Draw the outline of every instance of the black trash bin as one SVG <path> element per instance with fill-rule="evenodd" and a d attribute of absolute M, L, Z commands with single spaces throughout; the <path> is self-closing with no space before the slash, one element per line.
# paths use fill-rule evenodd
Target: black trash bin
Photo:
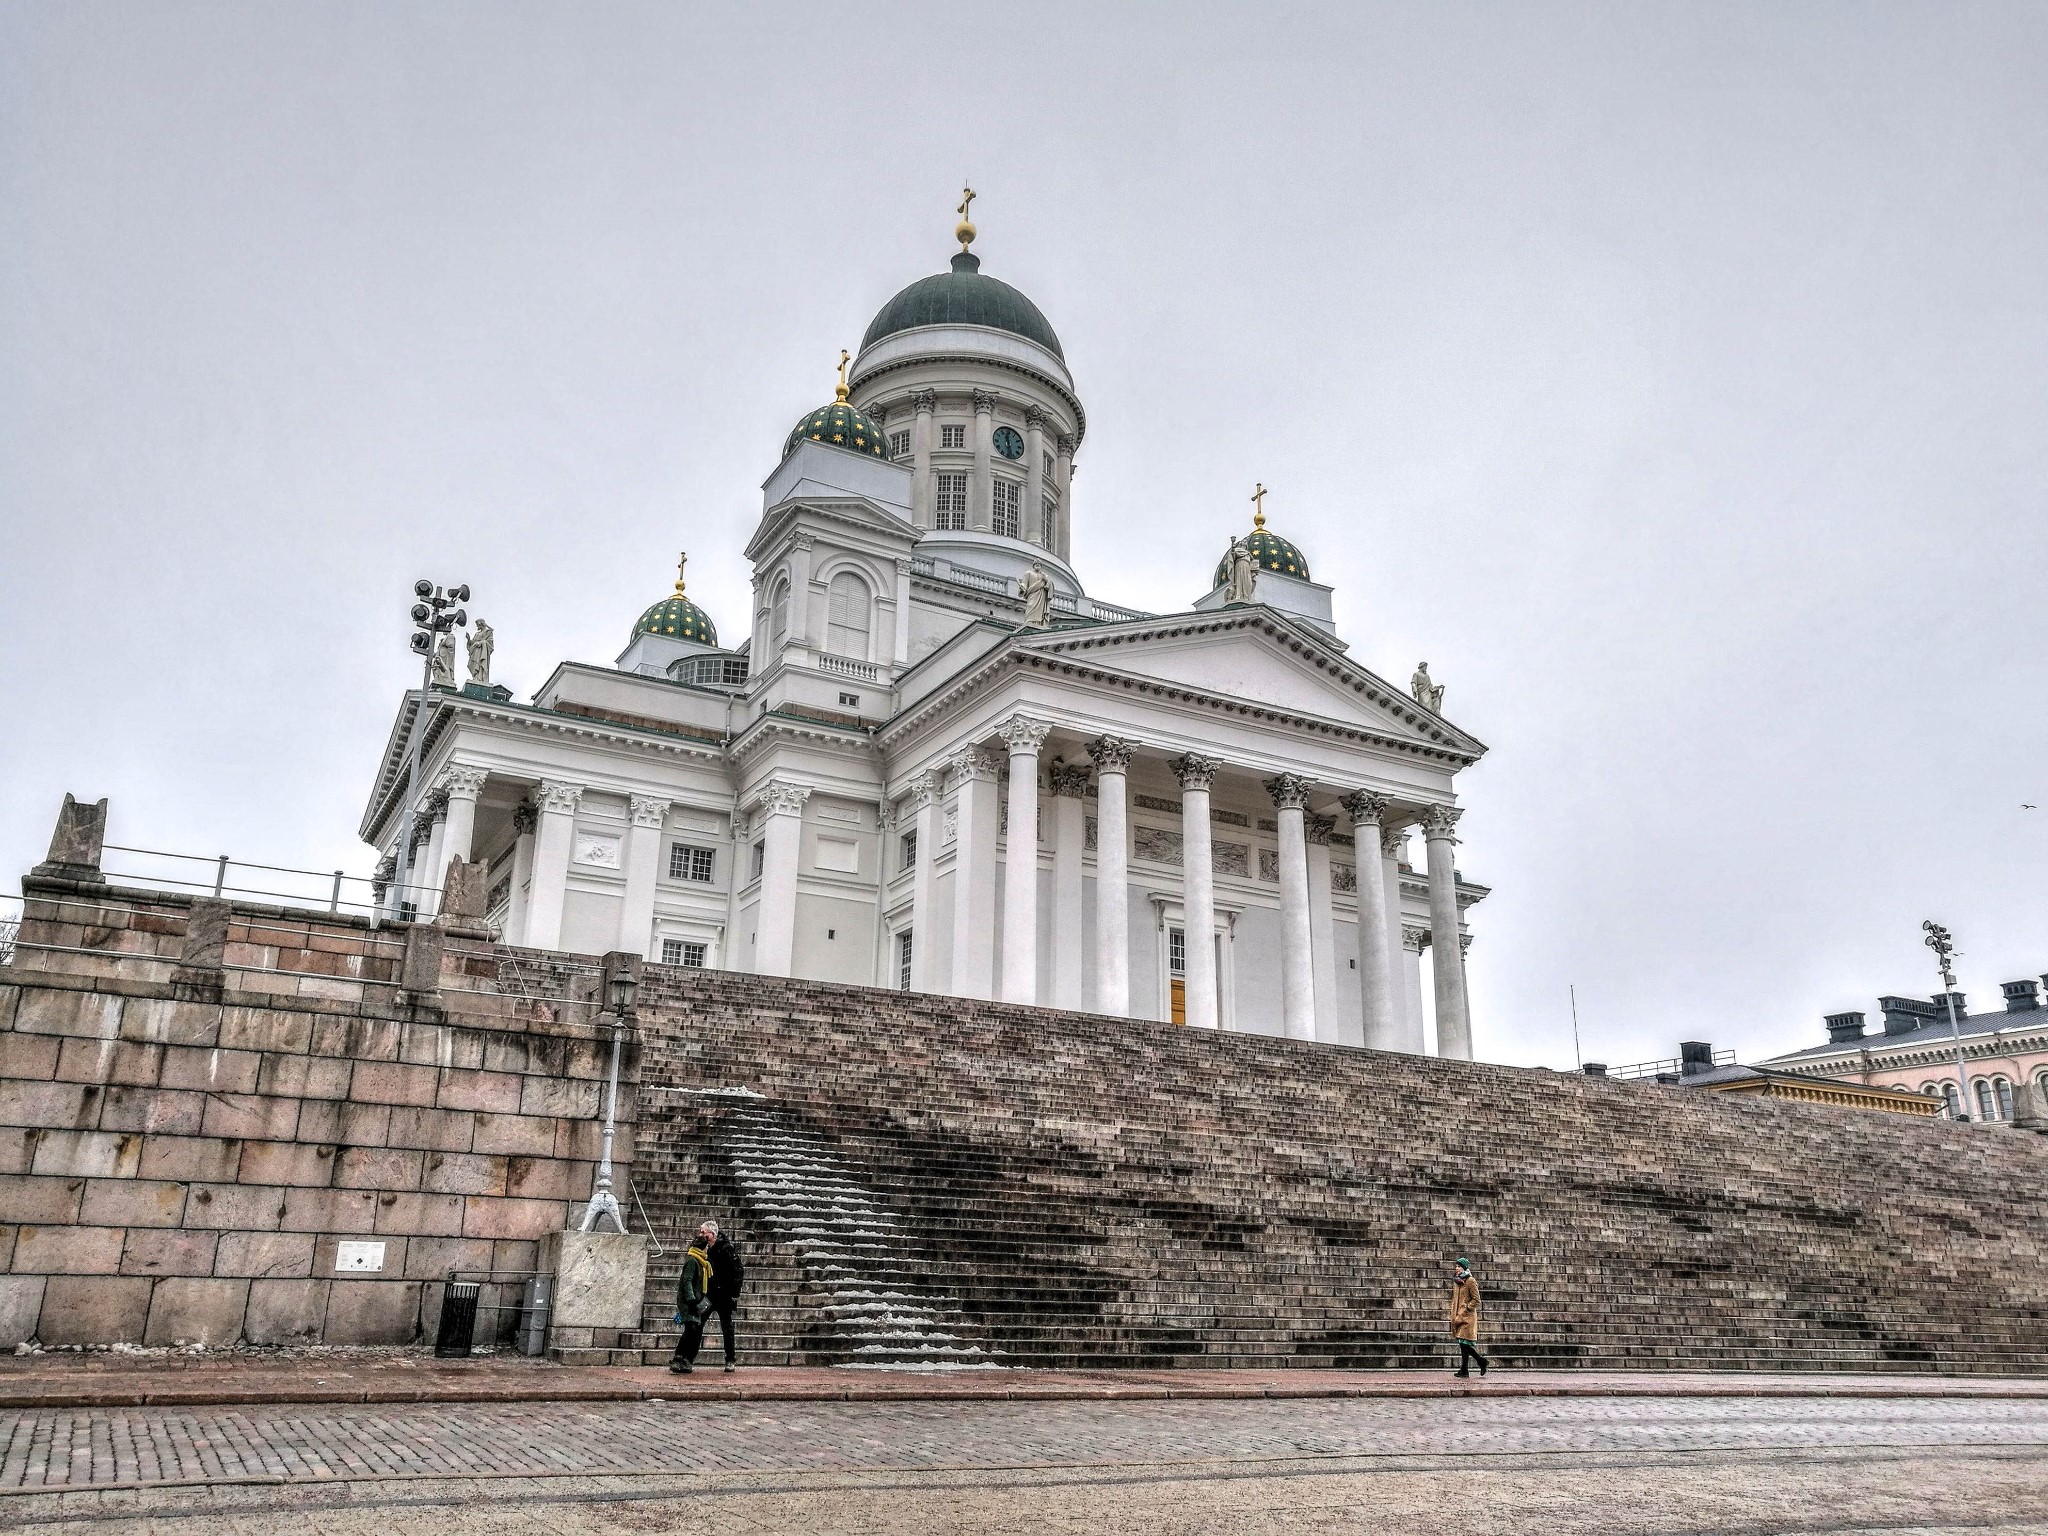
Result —
<path fill-rule="evenodd" d="M 435 1349 L 436 1358 L 462 1358 L 470 1356 L 481 1287 L 481 1282 L 451 1282 L 446 1285 Z"/>

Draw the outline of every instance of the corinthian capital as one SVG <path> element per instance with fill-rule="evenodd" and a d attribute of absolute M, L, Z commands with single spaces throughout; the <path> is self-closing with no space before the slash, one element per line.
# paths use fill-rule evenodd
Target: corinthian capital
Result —
<path fill-rule="evenodd" d="M 1078 444 L 1077 440 L 1073 435 L 1061 434 L 1057 436 L 1055 447 L 1057 454 L 1070 458 L 1075 454 Z"/>
<path fill-rule="evenodd" d="M 447 799 L 461 799 L 473 801 L 478 798 L 488 779 L 488 773 L 484 769 L 465 766 L 451 766 L 441 776 L 440 787 Z"/>
<path fill-rule="evenodd" d="M 1049 417 L 1038 407 L 1034 405 L 1026 407 L 1023 413 L 1025 422 L 1028 429 L 1043 430 L 1048 423 Z"/>
<path fill-rule="evenodd" d="M 1089 771 L 1086 765 L 1056 761 L 1048 769 L 1049 790 L 1056 797 L 1083 799 L 1085 795 L 1088 783 Z"/>
<path fill-rule="evenodd" d="M 1453 831 L 1463 812 L 1462 808 L 1440 804 L 1434 804 L 1424 808 L 1423 822 L 1426 838 L 1432 841 L 1442 840 L 1454 843 L 1458 841 Z"/>
<path fill-rule="evenodd" d="M 633 826 L 660 828 L 666 820 L 670 802 L 652 797 L 633 795 L 630 799 L 630 819 Z"/>
<path fill-rule="evenodd" d="M 1221 765 L 1217 760 L 1189 752 L 1173 759 L 1168 764 L 1184 791 L 1208 791 Z"/>
<path fill-rule="evenodd" d="M 998 403 L 998 397 L 992 392 L 977 389 L 972 392 L 972 405 L 977 414 L 991 414 Z"/>
<path fill-rule="evenodd" d="M 1340 804 L 1353 823 L 1355 829 L 1380 827 L 1388 802 L 1387 797 L 1370 791 L 1358 790 L 1344 796 Z"/>
<path fill-rule="evenodd" d="M 1302 776 L 1293 774 L 1280 774 L 1266 781 L 1263 786 L 1272 798 L 1276 808 L 1283 810 L 1304 808 L 1309 791 L 1309 781 Z"/>
<path fill-rule="evenodd" d="M 912 397 L 912 404 L 917 412 L 927 414 L 933 412 L 936 407 L 936 392 L 928 388 L 916 392 Z"/>
<path fill-rule="evenodd" d="M 574 813 L 584 792 L 584 786 L 565 782 L 543 780 L 539 785 L 536 797 L 541 811 L 545 813 Z"/>
<path fill-rule="evenodd" d="M 523 801 L 513 810 L 513 826 L 516 835 L 525 835 L 535 833 L 538 825 L 538 808 L 530 801 Z"/>
<path fill-rule="evenodd" d="M 1406 851 L 1408 840 L 1408 829 L 1404 826 L 1399 827 L 1382 827 L 1380 834 L 1380 845 L 1382 856 L 1388 858 L 1397 858 Z"/>
<path fill-rule="evenodd" d="M 1004 742 L 1011 755 L 1035 755 L 1049 733 L 1050 723 L 1020 714 L 1009 718 L 998 727 L 998 734 Z"/>
<path fill-rule="evenodd" d="M 1305 811 L 1304 816 L 1304 830 L 1306 841 L 1309 845 L 1328 846 L 1335 827 L 1335 818 Z"/>
<path fill-rule="evenodd" d="M 1133 754 L 1132 744 L 1125 740 L 1104 735 L 1089 743 L 1087 750 L 1096 767 L 1098 773 L 1127 773 Z"/>
<path fill-rule="evenodd" d="M 992 782 L 998 777 L 997 765 L 991 756 L 975 746 L 961 750 L 949 759 L 948 765 L 956 782 L 975 780 Z"/>
<path fill-rule="evenodd" d="M 1431 942 L 1431 934 L 1428 928 L 1408 925 L 1404 924 L 1402 930 L 1403 947 L 1410 952 L 1419 955 Z"/>
<path fill-rule="evenodd" d="M 778 779 L 771 779 L 761 785 L 758 794 L 763 813 L 769 815 L 800 815 L 804 805 L 812 791 L 812 787 Z"/>
<path fill-rule="evenodd" d="M 940 778 L 936 772 L 925 771 L 912 776 L 906 787 L 907 808 L 914 813 L 930 804 L 938 792 Z"/>

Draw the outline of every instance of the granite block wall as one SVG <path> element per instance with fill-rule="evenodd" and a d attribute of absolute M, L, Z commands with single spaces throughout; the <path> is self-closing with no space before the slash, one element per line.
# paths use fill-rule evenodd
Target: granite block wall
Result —
<path fill-rule="evenodd" d="M 570 1223 L 591 1191 L 610 1031 L 596 1023 L 595 979 L 578 963 L 502 950 L 471 934 L 111 889 L 93 882 L 31 879 L 14 966 L 0 971 L 0 1347 L 31 1339 L 47 1344 L 406 1343 L 431 1333 L 449 1270 L 533 1270 L 541 1237 Z M 616 1157 L 631 1164 L 630 1089 Z M 504 1301 L 519 1285 L 510 1279 L 486 1298 Z M 358 1269 L 367 1242 L 377 1268 Z"/>

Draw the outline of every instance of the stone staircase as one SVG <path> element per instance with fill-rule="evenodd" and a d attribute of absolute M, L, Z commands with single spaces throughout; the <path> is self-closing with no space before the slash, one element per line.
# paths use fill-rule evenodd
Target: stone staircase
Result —
<path fill-rule="evenodd" d="M 650 968 L 645 991 L 687 999 L 671 1031 L 647 1028 L 635 1176 L 670 1253 L 654 1267 L 644 1331 L 618 1339 L 614 1360 L 666 1359 L 679 1240 L 709 1215 L 741 1242 L 750 1277 L 740 1322 L 749 1362 L 917 1368 L 1264 1366 L 1447 1367 L 1447 1261 L 1469 1252 L 1486 1291 L 1485 1348 L 1508 1367 L 2013 1373 L 2047 1370 L 2048 1140 L 1800 1105 L 1723 1101 L 1673 1090 L 978 1004 Z"/>

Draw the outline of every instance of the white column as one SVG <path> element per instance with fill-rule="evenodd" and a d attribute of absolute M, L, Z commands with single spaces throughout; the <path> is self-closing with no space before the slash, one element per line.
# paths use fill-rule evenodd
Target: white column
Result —
<path fill-rule="evenodd" d="M 917 393 L 913 398 L 916 413 L 912 436 L 912 521 L 919 529 L 933 528 L 933 488 L 931 459 L 933 414 L 936 402 L 934 391 L 927 389 Z M 916 946 L 913 942 L 913 966 L 916 961 Z"/>
<path fill-rule="evenodd" d="M 513 811 L 514 838 L 510 876 L 510 895 L 503 942 L 516 946 L 525 945 L 530 894 L 529 889 L 533 874 L 538 812 L 532 802 L 522 802 Z"/>
<path fill-rule="evenodd" d="M 1303 821 L 1307 858 L 1308 908 L 1313 976 L 1314 1039 L 1326 1043 L 1343 1043 L 1336 989 L 1333 888 L 1330 845 L 1335 820 L 1304 809 Z"/>
<path fill-rule="evenodd" d="M 1454 852 L 1457 841 L 1453 829 L 1463 811 L 1447 805 L 1432 805 L 1425 813 L 1431 934 L 1434 957 L 1434 990 L 1439 1056 L 1470 1061 L 1473 1054 L 1469 1018 L 1466 1004 L 1455 883 Z"/>
<path fill-rule="evenodd" d="M 1087 766 L 1056 761 L 1047 770 L 1053 810 L 1052 919 L 1052 1006 L 1075 1011 L 1085 1006 L 1085 973 L 1088 963 L 1084 937 L 1084 868 Z"/>
<path fill-rule="evenodd" d="M 630 797 L 628 832 L 625 847 L 626 883 L 617 948 L 648 958 L 652 940 L 656 887 L 663 850 L 662 830 L 668 813 L 669 801 L 636 795 Z"/>
<path fill-rule="evenodd" d="M 898 668 L 906 667 L 909 657 L 911 610 L 911 583 L 913 571 L 911 559 L 906 558 L 895 561 L 897 576 L 895 591 L 893 661 Z"/>
<path fill-rule="evenodd" d="M 1048 550 L 1056 549 L 1058 531 L 1056 519 L 1049 527 L 1043 524 L 1045 495 L 1044 458 L 1044 416 L 1035 406 L 1025 410 L 1026 434 L 1026 469 L 1022 534 L 1029 540 L 1043 543 Z"/>
<path fill-rule="evenodd" d="M 1072 479 L 1076 441 L 1070 436 L 1061 433 L 1057 439 L 1055 479 L 1058 502 L 1058 542 L 1054 552 L 1063 560 L 1070 559 L 1071 532 L 1073 524 L 1072 509 Z"/>
<path fill-rule="evenodd" d="M 933 897 L 933 868 L 939 852 L 938 775 L 930 771 L 914 775 L 909 783 L 909 806 L 915 842 L 915 860 L 912 872 L 912 932 L 911 987 L 915 992 L 945 991 L 944 978 L 935 974 L 937 951 Z"/>
<path fill-rule="evenodd" d="M 442 852 L 446 839 L 448 796 L 446 789 L 435 787 L 425 796 L 419 820 L 429 829 L 424 854 L 414 861 L 411 883 L 415 889 L 409 895 L 415 903 L 417 917 L 426 918 L 437 914 L 446 869 Z"/>
<path fill-rule="evenodd" d="M 1050 729 L 1048 723 L 1017 714 L 998 728 L 1008 750 L 1009 781 L 1007 803 L 1008 826 L 1004 882 L 1002 976 L 1001 998 L 1006 1002 L 1033 1004 L 1037 1003 L 1038 963 L 1038 751 Z"/>
<path fill-rule="evenodd" d="M 972 398 L 974 407 L 972 476 L 970 486 L 968 528 L 986 532 L 992 528 L 992 420 L 996 396 L 981 390 L 974 390 Z"/>
<path fill-rule="evenodd" d="M 1401 963 L 1401 982 L 1407 1030 L 1413 1043 L 1411 1054 L 1423 1054 L 1426 1041 L 1423 997 L 1421 983 L 1421 955 L 1430 943 L 1429 930 L 1425 927 L 1402 923 L 1398 929 Z"/>
<path fill-rule="evenodd" d="M 1414 1054 L 1424 1054 L 1427 1042 L 1425 1022 L 1420 1004 L 1419 962 L 1420 946 L 1409 947 L 1400 869 L 1409 843 L 1407 827 L 1382 827 L 1383 869 L 1388 908 L 1387 942 L 1391 966 L 1397 979 L 1397 992 L 1406 997 L 1405 988 L 1413 990 L 1414 1006 L 1401 1005 L 1402 1041 L 1396 1048 Z M 1400 981 L 1404 966 L 1407 974 L 1405 982 Z"/>
<path fill-rule="evenodd" d="M 542 781 L 536 795 L 539 810 L 525 938 L 527 948 L 552 949 L 559 948 L 573 837 L 574 814 L 583 792 L 582 786 L 555 781 Z"/>
<path fill-rule="evenodd" d="M 1357 862 L 1357 952 L 1363 1044 L 1368 1049 L 1393 1050 L 1405 1048 L 1396 1010 L 1393 987 L 1394 959 L 1389 939 L 1389 896 L 1387 872 L 1392 862 L 1384 854 L 1382 818 L 1387 804 L 1385 797 L 1364 790 L 1345 796 L 1342 805 L 1352 822 Z"/>
<path fill-rule="evenodd" d="M 1284 1032 L 1289 1039 L 1312 1040 L 1315 1034 L 1314 976 L 1308 905 L 1309 899 L 1303 812 L 1308 789 L 1307 781 L 1297 775 L 1281 774 L 1265 784 L 1276 806 L 1282 938 L 1281 965 Z"/>
<path fill-rule="evenodd" d="M 1214 1028 L 1220 1025 L 1215 942 L 1214 880 L 1210 814 L 1210 790 L 1219 765 L 1215 760 L 1187 753 L 1170 762 L 1182 788 L 1183 892 L 1186 949 L 1185 1016 L 1188 1026 Z"/>
<path fill-rule="evenodd" d="M 444 883 L 448 863 L 458 859 L 467 862 L 473 857 L 474 827 L 477 804 L 488 777 L 487 772 L 479 768 L 457 766 L 449 768 L 442 777 L 441 786 L 446 795 L 446 824 L 437 872 L 432 883 L 437 889 Z"/>
<path fill-rule="evenodd" d="M 1129 1016 L 1129 851 L 1127 817 L 1127 779 L 1132 750 L 1128 742 L 1105 736 L 1091 743 L 1088 749 L 1098 773 L 1098 815 L 1096 869 L 1096 1011 L 1115 1016 Z"/>
<path fill-rule="evenodd" d="M 985 999 L 993 996 L 995 848 L 997 834 L 996 769 L 992 758 L 972 746 L 955 755 L 949 763 L 955 781 L 955 829 L 953 969 L 950 991 L 956 995 Z"/>
<path fill-rule="evenodd" d="M 758 974 L 787 977 L 793 974 L 797 888 L 801 840 L 801 813 L 812 788 L 773 778 L 762 785 L 759 794 L 765 821 L 762 877 L 759 890 L 756 927 L 755 970 Z"/>
<path fill-rule="evenodd" d="M 793 537 L 793 551 L 790 561 L 790 598 L 788 619 L 789 629 L 788 644 L 816 648 L 811 634 L 810 616 L 811 608 L 810 595 L 813 537 L 805 532 Z"/>

